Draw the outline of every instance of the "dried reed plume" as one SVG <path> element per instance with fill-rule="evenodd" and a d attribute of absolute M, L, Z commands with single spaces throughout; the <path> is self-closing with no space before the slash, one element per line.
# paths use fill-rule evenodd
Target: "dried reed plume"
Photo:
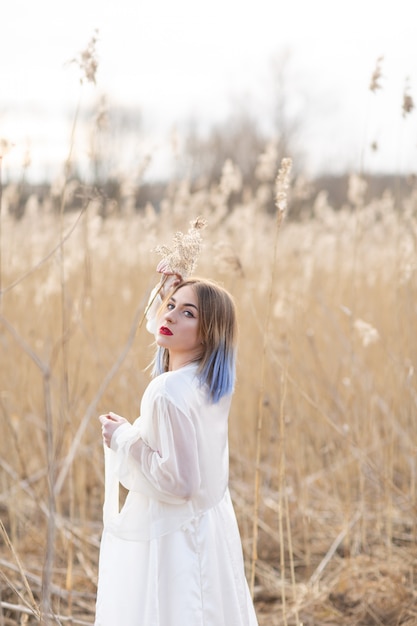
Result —
<path fill-rule="evenodd" d="M 281 222 L 287 209 L 288 201 L 288 190 L 290 183 L 290 178 L 292 166 L 292 158 L 282 158 L 281 165 L 276 180 L 276 201 L 275 203 L 278 210 L 277 218 L 279 223 Z"/>
<path fill-rule="evenodd" d="M 70 61 L 70 62 L 78 65 L 82 73 L 79 83 L 83 84 L 85 80 L 90 83 L 96 84 L 96 74 L 98 67 L 98 63 L 96 49 L 96 45 L 98 38 L 98 30 L 95 30 L 95 34 L 92 36 L 85 49 L 80 52 L 78 56 Z"/>
<path fill-rule="evenodd" d="M 370 324 L 360 319 L 356 319 L 354 323 L 354 327 L 357 332 L 360 339 L 364 347 L 367 347 L 372 344 L 378 341 L 380 337 L 377 329 Z"/>
<path fill-rule="evenodd" d="M 163 245 L 155 247 L 155 251 L 161 255 L 163 261 L 172 273 L 180 275 L 184 279 L 191 275 L 197 266 L 197 262 L 202 246 L 202 239 L 200 234 L 200 230 L 204 229 L 208 223 L 200 216 L 190 222 L 190 228 L 185 234 L 180 231 L 176 232 L 173 238 L 173 248 Z M 166 280 L 165 276 L 147 306 L 138 327 L 141 327 L 148 312 L 156 298 L 163 288 Z"/>
<path fill-rule="evenodd" d="M 379 89 L 383 88 L 382 87 L 380 83 L 380 80 L 382 76 L 381 67 L 382 62 L 384 58 L 383 56 L 379 56 L 377 59 L 375 68 L 372 74 L 369 89 L 374 93 Z"/>
<path fill-rule="evenodd" d="M 362 176 L 352 173 L 349 177 L 348 186 L 348 190 L 347 194 L 349 202 L 350 202 L 355 206 L 362 206 L 365 201 L 365 195 L 367 190 L 368 184 L 366 180 Z"/>
<path fill-rule="evenodd" d="M 258 401 L 258 410 L 256 440 L 256 450 L 254 494 L 253 536 L 251 572 L 250 579 L 250 587 L 252 598 L 254 594 L 254 588 L 256 568 L 258 557 L 258 535 L 260 492 L 261 458 L 261 448 L 265 398 L 265 380 L 267 348 L 269 339 L 269 333 L 270 317 L 272 309 L 273 289 L 275 282 L 275 272 L 277 256 L 278 242 L 278 236 L 285 213 L 287 209 L 288 199 L 288 191 L 292 166 L 292 158 L 282 158 L 281 165 L 276 180 L 276 206 L 278 210 L 274 240 L 272 268 L 270 274 L 269 295 L 267 304 L 265 324 L 263 334 L 263 346 L 260 376 L 261 380 Z M 282 379 L 282 384 L 285 385 L 285 378 L 283 374 Z M 282 533 L 279 541 L 283 545 Z"/>
<path fill-rule="evenodd" d="M 206 220 L 201 217 L 197 217 L 196 219 L 190 222 L 190 227 L 187 233 L 184 234 L 179 231 L 174 234 L 172 249 L 164 245 L 155 247 L 155 251 L 160 254 L 173 273 L 178 274 L 183 278 L 190 276 L 195 269 L 197 264 L 197 260 L 201 250 L 202 242 L 200 231 L 205 228 L 207 224 Z"/>
<path fill-rule="evenodd" d="M 407 77 L 404 91 L 403 96 L 402 111 L 402 115 L 404 119 L 414 108 L 415 107 L 414 102 L 412 97 L 409 93 L 409 80 Z"/>
<path fill-rule="evenodd" d="M 277 147 L 275 142 L 270 142 L 266 147 L 265 151 L 258 156 L 258 162 L 255 171 L 255 176 L 259 181 L 263 182 L 267 182 L 272 181 L 275 175 L 276 171 L 278 154 Z"/>
<path fill-rule="evenodd" d="M 228 274 L 232 274 L 241 278 L 245 278 L 245 274 L 242 262 L 239 256 L 233 249 L 231 246 L 222 241 L 217 243 L 214 247 L 215 256 L 214 257 L 215 264 L 220 271 Z"/>
<path fill-rule="evenodd" d="M 8 140 L 2 137 L 0 139 L 0 159 L 1 159 L 10 151 L 13 146 L 13 144 Z"/>
<path fill-rule="evenodd" d="M 352 177 L 343 205 L 332 206 L 325 189 L 313 200 L 311 220 L 295 219 L 285 227 L 267 210 L 254 214 L 252 197 L 242 198 L 236 210 L 223 213 L 221 225 L 228 247 L 218 250 L 219 219 L 201 235 L 212 255 L 201 254 L 197 263 L 216 277 L 216 262 L 226 261 L 240 314 L 238 385 L 230 419 L 231 489 L 241 530 L 245 562 L 254 592 L 259 626 L 291 626 L 313 624 L 410 626 L 416 623 L 415 564 L 417 556 L 416 437 L 413 419 L 417 408 L 415 327 L 416 275 L 415 234 L 415 179 L 400 204 L 393 189 L 369 200 L 363 177 Z M 157 243 L 171 244 L 180 216 L 186 233 L 189 221 L 218 200 L 218 186 L 176 201 L 188 214 L 168 210 L 161 216 L 151 208 L 104 220 L 86 208 L 76 219 L 70 211 L 63 213 L 63 230 L 56 211 L 38 213 L 35 229 L 32 213 L 16 220 L 9 212 L 12 187 L 3 188 L 1 252 L 3 258 L 0 339 L 7 358 L 1 359 L 0 519 L 0 624 L 92 624 L 102 507 L 101 446 L 94 417 L 118 397 L 122 414 L 131 412 L 147 382 L 149 335 L 136 336 L 137 325 L 145 307 L 151 259 L 144 259 L 138 272 L 138 240 L 142 249 L 155 251 Z M 63 247 L 65 265 L 60 282 L 60 251 Z M 246 289 L 239 288 L 242 265 Z M 293 180 L 288 197 L 297 198 Z M 60 197 L 51 189 L 49 201 Z M 135 293 L 145 294 L 135 305 Z M 280 208 L 285 210 L 284 198 L 280 194 Z"/>

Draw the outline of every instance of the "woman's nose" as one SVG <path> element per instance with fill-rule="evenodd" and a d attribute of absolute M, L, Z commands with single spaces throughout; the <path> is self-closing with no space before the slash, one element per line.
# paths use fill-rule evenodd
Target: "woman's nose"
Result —
<path fill-rule="evenodd" d="M 165 312 L 164 317 L 167 321 L 173 321 L 175 316 L 174 317 L 173 309 L 170 309 Z"/>

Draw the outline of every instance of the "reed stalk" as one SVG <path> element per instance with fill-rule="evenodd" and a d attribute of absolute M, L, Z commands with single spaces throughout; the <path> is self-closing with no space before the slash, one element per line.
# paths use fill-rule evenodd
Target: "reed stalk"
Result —
<path fill-rule="evenodd" d="M 0 310 L 1 312 L 1 307 L 3 295 L 3 282 L 2 278 L 3 274 L 2 261 L 2 218 L 3 218 L 2 211 L 2 194 L 3 190 L 2 173 L 2 161 L 3 157 L 0 154 Z"/>
<path fill-rule="evenodd" d="M 286 158 L 282 160 L 276 183 L 276 197 L 277 215 L 275 226 L 273 246 L 272 265 L 270 276 L 268 296 L 266 302 L 266 315 L 264 323 L 260 373 L 260 386 L 258 398 L 255 457 L 254 490 L 254 502 L 252 536 L 252 556 L 249 585 L 252 598 L 254 597 L 256 566 L 258 559 L 258 526 L 260 502 L 262 437 L 265 401 L 265 388 L 266 382 L 265 378 L 268 350 L 270 322 L 272 309 L 274 288 L 278 255 L 278 237 L 287 206 L 287 192 L 292 163 L 290 159 Z"/>

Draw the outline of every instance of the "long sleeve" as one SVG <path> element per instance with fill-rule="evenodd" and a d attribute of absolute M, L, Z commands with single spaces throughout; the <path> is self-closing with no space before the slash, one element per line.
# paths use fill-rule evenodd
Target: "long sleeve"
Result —
<path fill-rule="evenodd" d="M 147 311 L 146 314 L 147 323 L 146 324 L 146 328 L 150 333 L 155 334 L 156 330 L 156 315 L 158 310 L 162 303 L 162 299 L 160 293 L 157 292 L 160 288 L 160 285 L 157 285 L 152 291 L 149 298 Z"/>
<path fill-rule="evenodd" d="M 111 443 L 111 447 L 118 457 L 118 466 L 119 480 L 128 490 L 140 492 L 152 498 L 171 503 L 179 503 L 189 500 L 198 491 L 200 484 L 200 477 L 197 439 L 194 425 L 189 417 L 165 397 L 161 395 L 154 399 L 151 418 L 147 420 L 146 430 L 141 428 L 141 418 L 136 421 L 134 425 L 124 424 L 114 432 Z"/>

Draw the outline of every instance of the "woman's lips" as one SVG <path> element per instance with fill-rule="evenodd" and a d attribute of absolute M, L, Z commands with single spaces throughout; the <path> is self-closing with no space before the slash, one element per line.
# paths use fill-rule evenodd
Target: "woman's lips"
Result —
<path fill-rule="evenodd" d="M 169 336 L 173 334 L 170 330 L 169 328 L 162 326 L 159 330 L 159 332 L 160 334 Z"/>

